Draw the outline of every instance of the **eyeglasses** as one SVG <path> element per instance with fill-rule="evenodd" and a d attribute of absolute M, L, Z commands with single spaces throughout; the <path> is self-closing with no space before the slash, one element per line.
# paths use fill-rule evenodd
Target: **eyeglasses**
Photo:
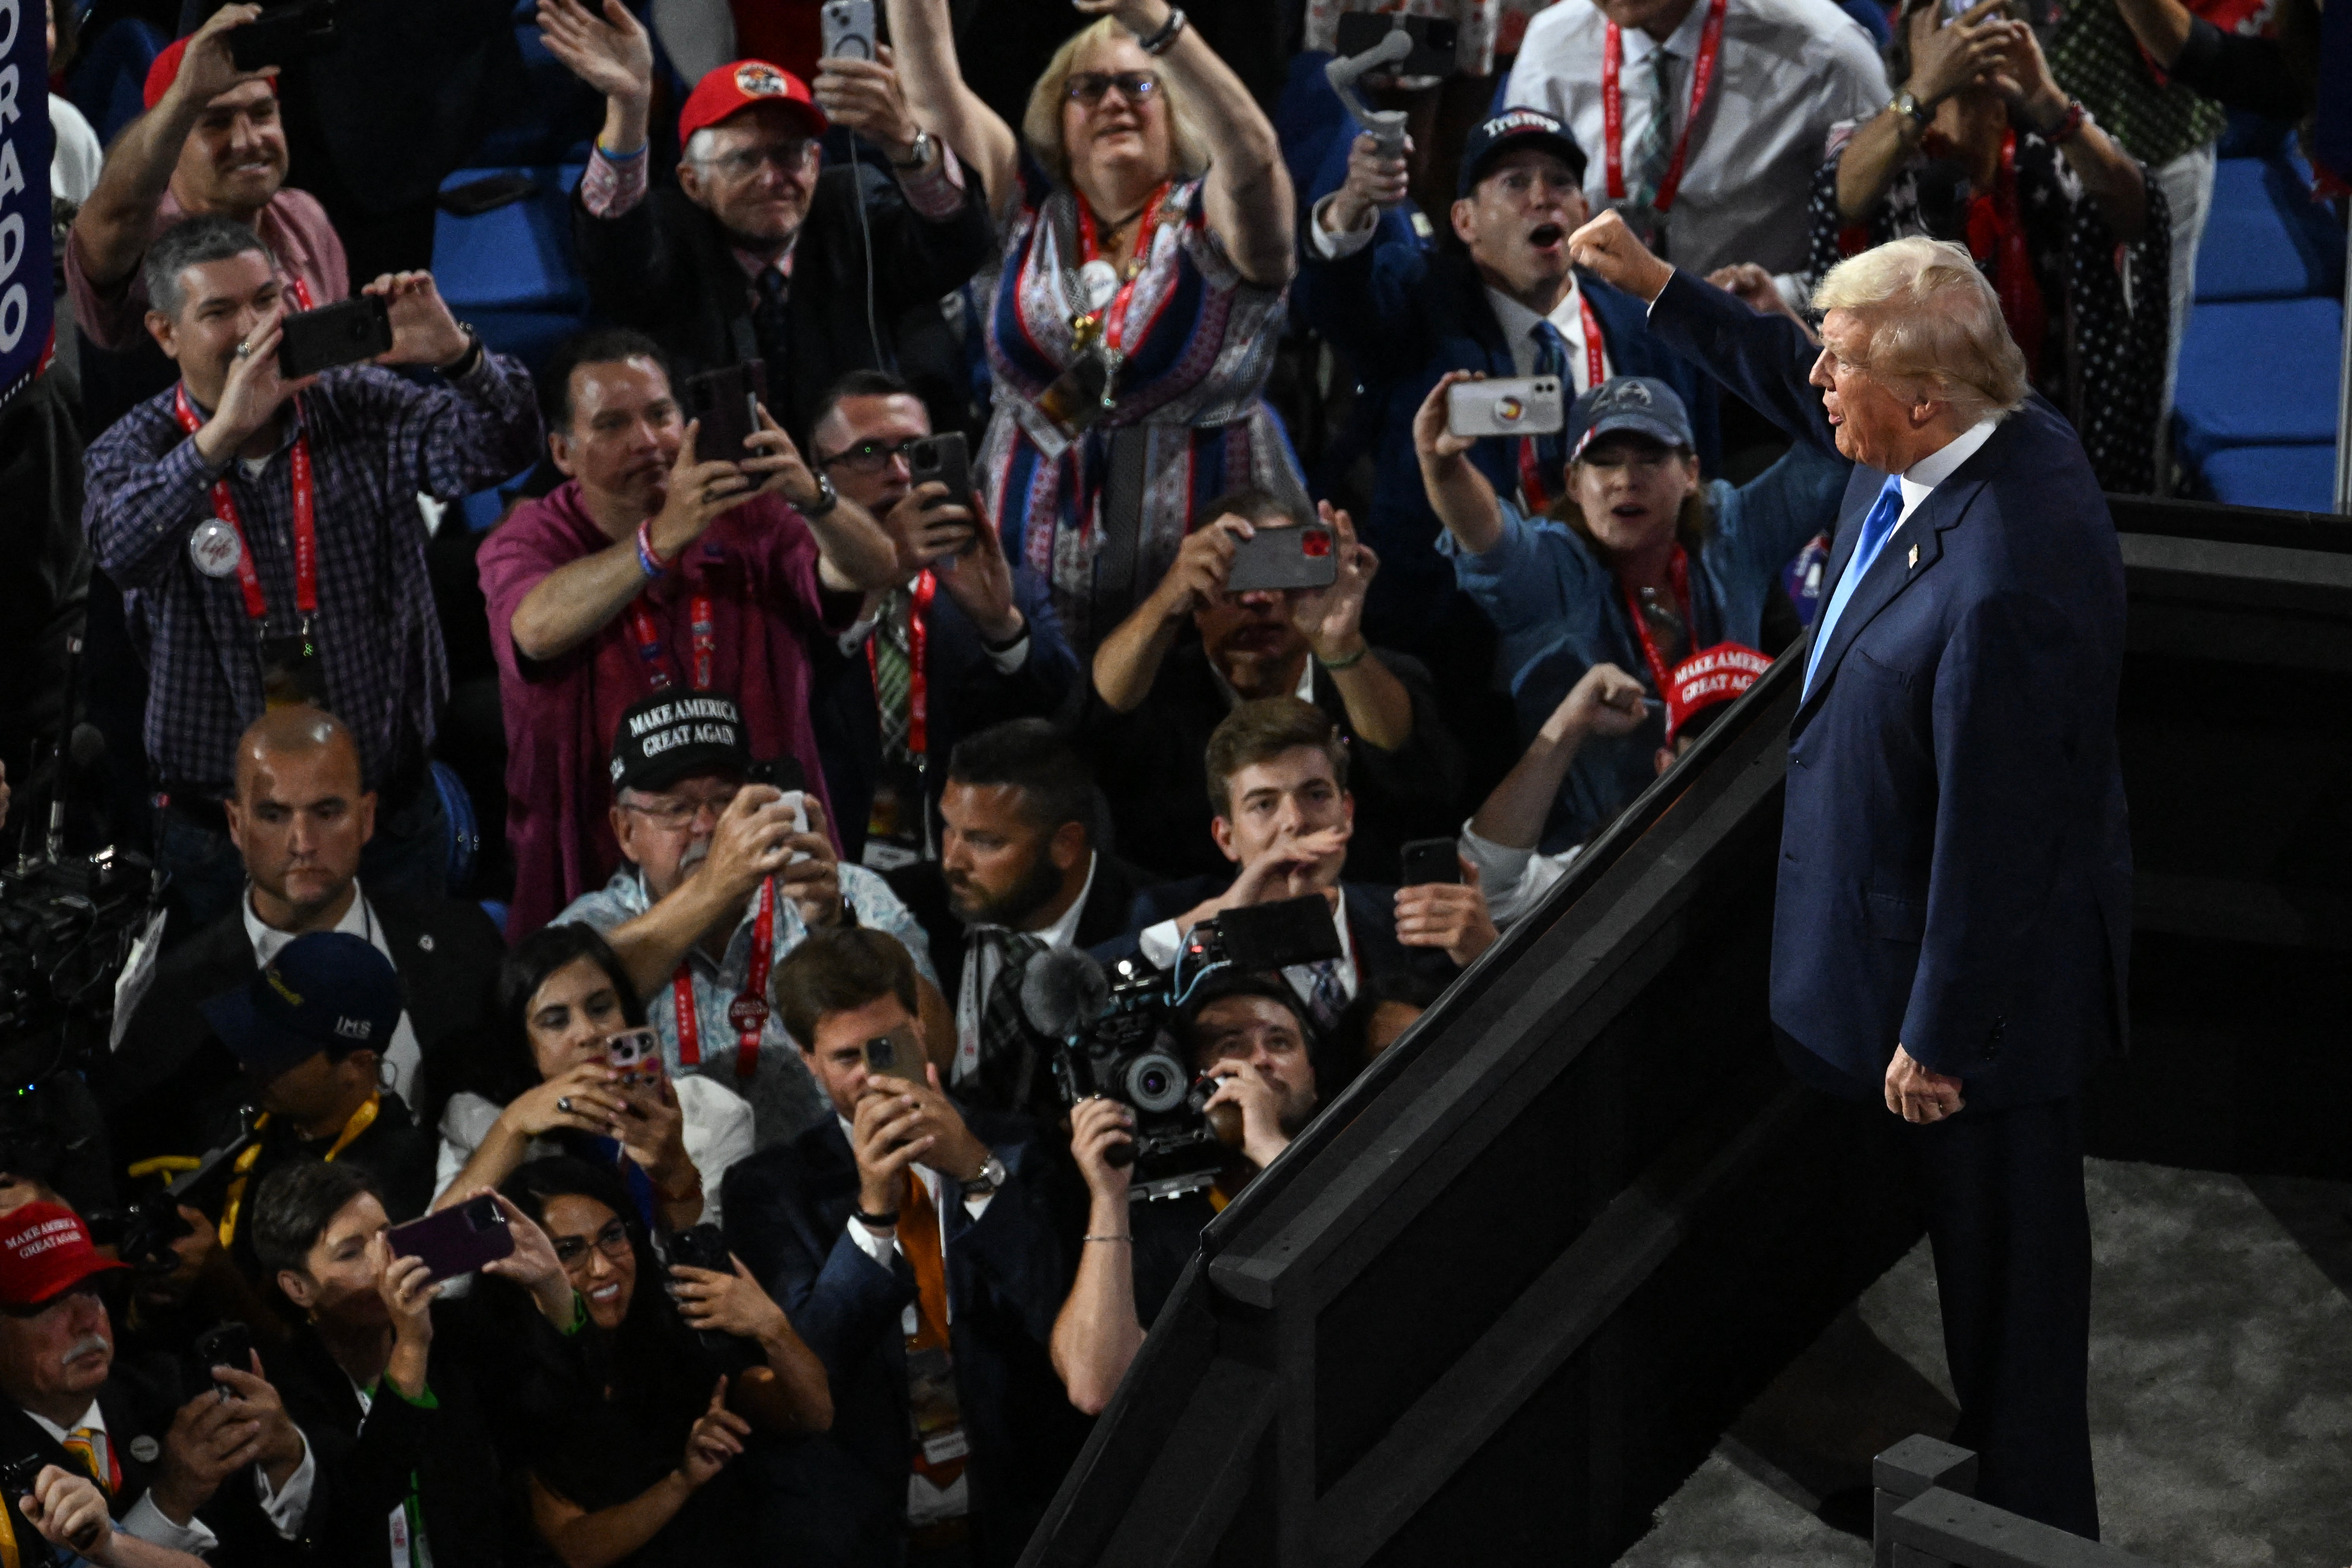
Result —
<path fill-rule="evenodd" d="M 657 828 L 666 831 L 676 831 L 688 826 L 707 809 L 714 820 L 724 813 L 737 791 L 730 788 L 722 794 L 695 798 L 656 797 L 651 799 L 622 801 L 623 809 L 640 815 Z"/>
<path fill-rule="evenodd" d="M 782 173 L 798 173 L 816 144 L 811 139 L 802 139 L 739 150 L 695 161 L 714 169 L 730 180 L 741 180 L 755 174 L 764 163 L 772 163 Z"/>
<path fill-rule="evenodd" d="M 555 1238 L 552 1243 L 558 1260 L 568 1272 L 579 1272 L 586 1262 L 591 1246 L 610 1260 L 619 1262 L 630 1257 L 633 1251 L 632 1238 L 625 1223 L 616 1217 L 606 1224 L 593 1239 L 572 1237 Z"/>
<path fill-rule="evenodd" d="M 858 443 L 838 453 L 818 458 L 819 466 L 829 468 L 837 465 L 845 465 L 855 472 L 873 474 L 883 472 L 895 458 L 910 462 L 913 448 L 929 437 L 916 437 L 893 444 L 871 440 Z"/>
<path fill-rule="evenodd" d="M 1097 104 L 1108 90 L 1115 87 L 1129 103 L 1138 105 L 1147 100 L 1158 91 L 1160 84 L 1156 73 L 1146 71 L 1129 71 L 1116 73 L 1076 72 L 1067 79 L 1066 91 L 1069 100 L 1088 107 Z"/>

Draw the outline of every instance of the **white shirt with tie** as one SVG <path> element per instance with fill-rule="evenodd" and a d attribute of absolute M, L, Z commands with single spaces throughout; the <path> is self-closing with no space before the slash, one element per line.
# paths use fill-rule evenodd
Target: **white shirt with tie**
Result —
<path fill-rule="evenodd" d="M 980 1063 L 982 1022 L 987 1000 L 1003 963 L 1003 947 L 996 938 L 1004 933 L 1004 928 L 982 926 L 969 929 L 966 937 L 966 958 L 959 988 L 955 1018 L 958 1043 L 951 1080 L 961 1086 L 976 1075 Z M 1032 934 L 1043 941 L 1049 952 L 1072 946 L 1099 863 L 1090 850 L 1087 872 L 1078 897 L 1055 922 Z"/>
<path fill-rule="evenodd" d="M 1724 265 L 1752 261 L 1773 272 L 1791 307 L 1801 305 L 1808 245 L 1807 211 L 1812 179 L 1825 157 L 1831 126 L 1874 116 L 1893 95 L 1869 35 L 1831 0 L 1729 0 L 1717 69 L 1665 226 L 1670 260 L 1701 277 Z M 1509 81 L 1506 102 L 1546 110 L 1565 121 L 1588 156 L 1585 192 L 1596 213 L 1610 206 L 1602 89 L 1606 18 L 1587 0 L 1559 0 L 1531 20 Z M 1693 0 L 1689 12 L 1663 46 L 1639 28 L 1622 30 L 1620 81 L 1622 107 L 1622 149 L 1629 197 L 1639 181 L 1633 160 L 1654 105 L 1653 52 L 1662 46 L 1673 53 L 1670 147 L 1687 121 L 1693 74 L 1709 8 L 1707 0 Z"/>
<path fill-rule="evenodd" d="M 177 1524 L 163 1513 L 150 1491 L 143 1493 L 128 1512 L 116 1520 L 116 1527 L 123 1533 L 155 1545 L 195 1555 L 207 1553 L 217 1545 L 217 1537 L 202 1521 L 192 1515 L 186 1525 Z M 284 1540 L 298 1539 L 306 1516 L 316 1474 L 315 1457 L 305 1436 L 303 1458 L 283 1489 L 274 1492 L 259 1466 L 253 1468 L 253 1478 L 265 1515 Z M 86 1430 L 96 1435 L 93 1458 L 100 1469 L 114 1468 L 109 1457 L 114 1439 L 100 1405 L 95 1399 L 72 1427 L 62 1426 L 28 1409 L 23 1413 L 61 1447 L 75 1431 Z M 142 1453 L 142 1463 L 152 1458 Z"/>

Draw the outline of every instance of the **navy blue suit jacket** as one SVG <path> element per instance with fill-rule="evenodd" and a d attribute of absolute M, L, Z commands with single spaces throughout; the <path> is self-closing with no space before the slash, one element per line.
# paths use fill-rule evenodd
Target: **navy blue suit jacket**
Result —
<path fill-rule="evenodd" d="M 1425 247 L 1401 224 L 1383 224 L 1378 239 L 1349 258 L 1324 261 L 1307 242 L 1304 265 L 1293 289 L 1293 309 L 1349 362 L 1363 385 L 1359 420 L 1372 448 L 1378 480 L 1360 532 L 1382 563 L 1368 598 L 1365 630 L 1373 643 L 1418 652 L 1455 590 L 1453 565 L 1435 547 L 1444 529 L 1426 499 L 1412 437 L 1412 418 L 1436 382 L 1449 370 L 1471 370 L 1503 378 L 1517 374 L 1507 342 L 1472 264 L 1459 249 Z M 1690 409 L 1702 469 L 1711 474 L 1718 467 L 1717 397 L 1712 382 L 1652 336 L 1641 301 L 1579 269 L 1577 280 L 1598 321 L 1615 373 L 1654 376 L 1675 387 Z M 1515 493 L 1518 482 L 1516 441 L 1496 437 L 1477 442 L 1470 458 L 1502 494 Z"/>
<path fill-rule="evenodd" d="M 826 1366 L 835 1411 L 830 1433 L 755 1448 L 767 1537 L 800 1564 L 897 1562 L 905 1524 L 910 1449 L 902 1310 L 916 1298 L 915 1278 L 901 1256 L 885 1268 L 846 1235 L 859 1194 L 855 1159 L 836 1121 L 831 1118 L 795 1139 L 745 1158 L 726 1173 L 724 1191 L 729 1242 Z M 975 1222 L 955 1200 L 942 1204 L 955 1376 L 971 1450 L 967 1471 L 980 1562 L 1012 1563 L 1083 1440 L 1085 1426 L 1051 1367 L 1047 1342 L 1071 1274 L 1047 1218 L 1039 1154 L 1018 1122 L 971 1111 L 966 1121 L 1005 1163 L 1009 1179 Z"/>
<path fill-rule="evenodd" d="M 1969 1104 L 1993 1108 L 2066 1096 L 2124 1035 L 2132 868 L 2116 731 L 2126 603 L 2120 552 L 2105 501 L 2072 426 L 2040 396 L 2032 396 L 1902 523 L 1842 612 L 1791 730 L 1771 982 L 1773 1022 L 1850 1084 L 1874 1095 L 1898 1042 L 1929 1069 L 1962 1078 Z M 1652 328 L 1800 438 L 1832 445 L 1818 393 L 1804 382 L 1813 352 L 1786 318 L 1768 317 L 1678 271 L 1651 311 Z M 1858 466 L 1847 490 L 1823 582 L 1839 581 L 1885 474 Z"/>

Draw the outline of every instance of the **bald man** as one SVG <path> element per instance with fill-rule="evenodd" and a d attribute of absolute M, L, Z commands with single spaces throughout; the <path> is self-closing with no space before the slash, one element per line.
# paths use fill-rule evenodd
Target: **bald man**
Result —
<path fill-rule="evenodd" d="M 235 760 L 235 792 L 224 805 L 229 833 L 243 863 L 247 885 L 234 912 L 173 941 L 144 997 L 126 997 L 131 1021 L 99 1089 L 124 1164 L 158 1153 L 201 1153 L 190 1140 L 226 1123 L 245 1092 L 233 1056 L 209 1032 L 194 1005 L 236 987 L 296 936 L 336 930 L 365 939 L 391 960 L 403 977 L 408 1005 L 383 1058 L 390 1088 L 414 1107 L 421 1060 L 469 1039 L 483 1025 L 502 945 L 496 927 L 476 904 L 449 899 L 425 905 L 366 893 L 358 879 L 363 850 L 374 829 L 377 800 L 363 788 L 356 742 L 338 719 L 310 707 L 284 707 L 266 711 L 239 739 Z"/>

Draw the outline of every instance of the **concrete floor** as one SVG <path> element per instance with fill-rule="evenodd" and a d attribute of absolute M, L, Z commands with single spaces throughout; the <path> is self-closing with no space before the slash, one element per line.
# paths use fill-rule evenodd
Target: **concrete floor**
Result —
<path fill-rule="evenodd" d="M 2093 1161 L 2086 1167 L 2095 1258 L 2090 1412 L 2105 1542 L 2166 1568 L 2342 1568 L 2352 1562 L 2352 1186 Z M 1887 1273 L 1754 1404 L 1620 1563 L 1627 1568 L 1803 1568 L 1870 1563 L 1869 1545 L 1814 1517 L 1821 1498 L 1867 1482 L 1869 1456 L 1914 1430 L 1944 1436 L 1955 1414 L 1942 1352 L 1932 1263 L 1924 1241 Z"/>

